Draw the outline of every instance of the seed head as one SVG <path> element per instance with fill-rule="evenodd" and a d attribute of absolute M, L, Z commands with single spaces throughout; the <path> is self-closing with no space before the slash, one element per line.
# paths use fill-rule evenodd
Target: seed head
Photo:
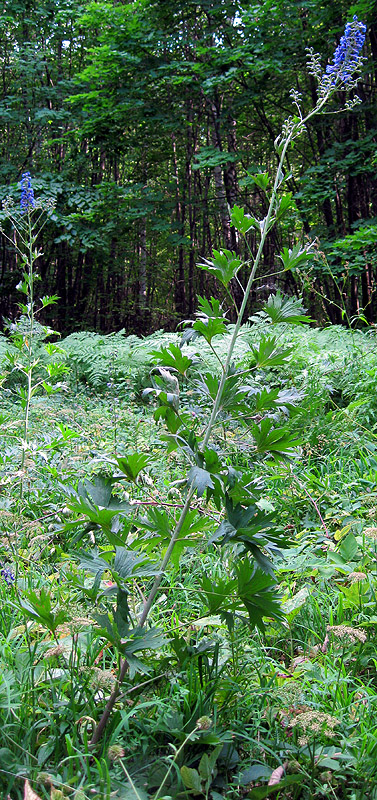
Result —
<path fill-rule="evenodd" d="M 125 751 L 123 747 L 119 745 L 114 744 L 114 745 L 109 746 L 107 753 L 109 759 L 114 762 L 117 761 L 121 760 L 125 755 Z"/>
<path fill-rule="evenodd" d="M 44 659 L 57 658 L 58 658 L 66 652 L 66 648 L 62 645 L 56 645 L 56 646 L 47 650 L 44 654 Z"/>
<path fill-rule="evenodd" d="M 212 724 L 212 719 L 208 716 L 201 716 L 196 722 L 197 727 L 201 730 L 208 730 L 211 728 Z"/>
<path fill-rule="evenodd" d="M 290 722 L 291 727 L 299 726 L 305 734 L 311 733 L 312 734 L 323 734 L 330 738 L 332 738 L 335 734 L 334 728 L 340 724 L 340 720 L 328 714 L 312 709 L 309 711 L 305 711 L 296 715 L 294 719 Z"/>
<path fill-rule="evenodd" d="M 347 639 L 353 643 L 358 641 L 362 643 L 366 642 L 367 636 L 364 631 L 354 628 L 350 626 L 341 625 L 337 626 L 333 626 L 327 625 L 327 631 L 332 633 L 335 637 L 342 640 Z"/>
<path fill-rule="evenodd" d="M 377 539 L 377 527 L 373 526 L 372 526 L 365 528 L 363 532 L 366 537 L 373 539 Z"/>
<path fill-rule="evenodd" d="M 351 584 L 360 582 L 366 579 L 367 577 L 366 573 L 361 572 L 353 571 L 355 572 L 351 572 L 348 576 L 348 578 L 351 583 Z"/>

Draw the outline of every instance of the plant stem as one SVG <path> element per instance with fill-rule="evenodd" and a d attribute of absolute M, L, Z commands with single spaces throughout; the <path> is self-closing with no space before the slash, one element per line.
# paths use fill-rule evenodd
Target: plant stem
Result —
<path fill-rule="evenodd" d="M 203 450 L 207 447 L 217 418 L 224 388 L 232 358 L 235 345 L 237 339 L 256 272 L 258 268 L 269 229 L 269 225 L 274 209 L 278 187 L 280 182 L 281 168 L 292 136 L 287 136 L 281 155 L 267 214 L 265 219 L 259 246 L 249 278 L 233 332 L 214 404 L 202 445 Z M 143 627 L 146 621 L 160 585 L 164 572 L 169 561 L 173 549 L 182 529 L 195 490 L 192 486 L 188 492 L 185 504 L 182 510 L 159 570 L 152 587 L 139 621 L 139 627 Z"/>
<path fill-rule="evenodd" d="M 100 721 L 94 730 L 92 738 L 89 744 L 91 747 L 98 743 L 102 735 L 112 711 L 120 691 L 121 684 L 122 684 L 126 674 L 128 666 L 127 660 L 123 658 L 120 662 L 119 675 L 114 689 L 111 694 L 101 718 Z"/>
<path fill-rule="evenodd" d="M 249 277 L 233 332 L 218 389 L 205 435 L 202 444 L 202 451 L 207 447 L 215 425 L 220 407 L 222 395 L 233 355 L 235 345 L 240 329 L 253 283 L 262 255 L 264 246 L 269 230 L 270 221 L 273 216 L 278 189 L 281 182 L 282 168 L 288 147 L 295 133 L 293 128 L 285 140 L 281 153 L 267 214 L 263 222 L 260 242 Z M 188 490 L 187 497 L 165 553 L 139 620 L 139 629 L 144 626 L 160 586 L 166 568 L 170 560 L 172 552 L 181 532 L 196 488 L 192 485 Z M 94 732 L 90 744 L 95 745 L 101 737 L 119 693 L 120 686 L 125 676 L 127 668 L 127 662 L 125 658 L 121 663 L 119 676 L 116 687 L 110 697 L 100 721 Z M 310 117 L 319 112 L 327 100 L 329 95 L 326 95 L 314 110 L 302 120 L 303 127 Z"/>
<path fill-rule="evenodd" d="M 187 743 L 192 737 L 194 733 L 198 730 L 198 725 L 196 725 L 193 731 L 190 732 L 178 749 L 175 753 L 170 765 L 161 783 L 154 796 L 154 800 L 159 800 L 159 796 L 172 770 L 174 764 Z"/>
<path fill-rule="evenodd" d="M 24 418 L 23 435 L 23 443 L 21 461 L 21 469 L 23 469 L 25 461 L 28 436 L 29 416 L 32 393 L 32 379 L 33 365 L 32 367 L 33 351 L 34 319 L 34 306 L 33 265 L 34 261 L 33 254 L 33 238 L 30 211 L 28 208 L 28 286 L 27 297 L 29 328 L 29 340 L 27 343 L 28 356 L 27 375 L 27 395 Z M 21 480 L 21 495 L 22 493 L 23 485 Z"/>

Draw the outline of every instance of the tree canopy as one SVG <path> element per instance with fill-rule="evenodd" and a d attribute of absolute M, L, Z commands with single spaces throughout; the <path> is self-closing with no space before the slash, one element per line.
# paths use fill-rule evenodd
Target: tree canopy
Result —
<path fill-rule="evenodd" d="M 346 22 L 355 13 L 368 24 L 364 69 L 357 91 L 362 103 L 342 114 L 336 113 L 347 97 L 339 91 L 328 114 L 310 124 L 307 136 L 297 142 L 290 156 L 287 190 L 294 198 L 294 213 L 284 218 L 264 249 L 262 277 L 250 301 L 250 313 L 271 287 L 303 293 L 312 313 L 340 323 L 344 310 L 375 320 L 377 308 L 374 290 L 376 279 L 377 196 L 375 179 L 377 123 L 376 103 L 377 33 L 373 0 L 330 4 L 315 0 L 284 0 L 236 3 L 231 0 L 151 0 L 82 2 L 71 0 L 10 0 L 0 13 L 2 80 L 0 107 L 0 175 L 2 195 L 20 196 L 17 184 L 26 168 L 31 172 L 36 195 L 56 198 L 56 209 L 44 231 L 40 272 L 43 292 L 59 294 L 60 304 L 46 312 L 55 326 L 66 332 L 84 327 L 107 331 L 124 327 L 130 332 L 145 333 L 159 327 L 172 327 L 195 309 L 196 295 L 219 290 L 195 265 L 215 248 L 225 247 L 244 257 L 229 211 L 235 203 L 251 214 L 263 211 L 264 194 L 251 176 L 276 168 L 275 140 L 285 119 L 294 112 L 290 89 L 300 92 L 308 109 L 316 97 L 316 83 L 307 68 L 307 47 L 322 54 L 323 69 L 330 62 Z M 2 241 L 0 282 L 0 312 L 13 317 L 22 267 L 8 242 Z M 306 237 L 317 238 L 317 249 L 309 272 L 276 277 L 278 254 L 284 245 L 291 247 Z"/>

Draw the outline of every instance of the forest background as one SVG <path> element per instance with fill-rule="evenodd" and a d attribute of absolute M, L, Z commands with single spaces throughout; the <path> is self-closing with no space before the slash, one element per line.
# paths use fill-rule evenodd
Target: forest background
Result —
<path fill-rule="evenodd" d="M 60 303 L 46 310 L 46 321 L 65 334 L 81 328 L 107 331 L 123 328 L 129 333 L 146 334 L 161 327 L 170 328 L 194 311 L 196 294 L 216 293 L 210 275 L 196 268 L 197 261 L 223 246 L 248 259 L 229 219 L 229 210 L 235 203 L 256 216 L 263 215 L 263 194 L 251 177 L 253 173 L 275 170 L 277 157 L 274 142 L 292 108 L 289 93 L 292 87 L 303 94 L 305 108 L 316 102 L 316 84 L 306 67 L 308 46 L 322 54 L 324 66 L 330 60 L 347 21 L 354 13 L 368 25 L 364 69 L 357 91 L 363 103 L 340 115 L 331 113 L 312 120 L 306 136 L 291 150 L 287 186 L 296 203 L 295 213 L 280 223 L 265 245 L 260 278 L 250 298 L 249 312 L 274 289 L 303 294 L 311 315 L 321 322 L 341 323 L 345 316 L 363 315 L 369 322 L 377 320 L 377 172 L 377 20 L 374 0 L 323 2 L 319 0 L 243 0 L 242 5 L 228 0 L 151 0 L 84 2 L 66 0 L 7 0 L 0 9 L 1 85 L 0 116 L 0 195 L 19 197 L 18 181 L 25 170 L 30 171 L 38 197 L 54 197 L 57 206 L 42 234 L 39 294 L 58 294 Z M 0 272 L 0 315 L 15 317 L 22 266 L 13 247 L 2 236 Z M 318 240 L 310 268 L 298 278 L 292 272 L 276 277 L 279 250 L 307 237 Z M 344 104 L 344 92 L 338 91 L 337 108 Z"/>

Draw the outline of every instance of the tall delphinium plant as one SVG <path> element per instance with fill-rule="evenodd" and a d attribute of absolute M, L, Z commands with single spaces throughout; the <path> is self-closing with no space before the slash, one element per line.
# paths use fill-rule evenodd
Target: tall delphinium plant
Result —
<path fill-rule="evenodd" d="M 233 362 L 235 348 L 267 237 L 273 227 L 292 207 L 292 195 L 285 191 L 284 163 L 290 143 L 305 132 L 308 122 L 321 112 L 338 89 L 353 89 L 356 84 L 366 27 L 355 17 L 347 26 L 333 61 L 323 73 L 318 55 L 310 52 L 308 69 L 318 80 L 318 99 L 314 108 L 304 115 L 300 94 L 292 90 L 295 113 L 284 122 L 282 133 L 274 143 L 280 161 L 273 181 L 266 172 L 255 174 L 254 181 L 266 196 L 268 209 L 264 219 L 253 217 L 237 206 L 231 210 L 231 221 L 240 236 L 247 237 L 250 230 L 259 232 L 259 246 L 246 263 L 235 253 L 227 250 L 217 251 L 198 266 L 216 277 L 228 294 L 232 280 L 237 280 L 242 291 L 242 299 L 230 337 L 227 355 L 223 361 L 216 351 L 216 336 L 226 333 L 229 324 L 219 300 L 199 298 L 199 312 L 184 335 L 185 343 L 201 336 L 214 352 L 220 364 L 220 378 L 199 367 L 195 356 L 183 354 L 182 348 L 172 345 L 155 353 L 156 371 L 155 387 L 150 391 L 158 398 L 155 419 L 164 421 L 168 431 L 160 438 L 167 444 L 167 452 L 179 451 L 188 465 L 184 502 L 168 515 L 165 502 L 156 510 L 155 503 L 147 505 L 146 517 L 130 517 L 121 524 L 116 516 L 128 510 L 111 495 L 111 478 L 83 484 L 69 504 L 81 514 L 86 513 L 92 527 L 99 526 L 114 549 L 113 557 L 107 547 L 103 559 L 93 555 L 82 563 L 92 565 L 98 587 L 101 574 L 110 570 L 115 584 L 111 591 L 116 595 L 116 606 L 110 614 L 99 616 L 100 634 L 117 649 L 119 656 L 118 680 L 90 742 L 94 746 L 103 734 L 126 674 L 141 668 L 134 652 L 160 646 L 160 638 L 154 630 L 143 630 L 170 561 L 193 535 L 206 529 L 205 517 L 197 511 L 198 501 L 193 497 L 210 499 L 223 519 L 209 540 L 219 545 L 230 545 L 237 554 L 230 579 L 219 578 L 216 584 L 204 575 L 200 591 L 211 614 L 221 614 L 231 630 L 236 611 L 243 605 L 253 624 L 264 630 L 263 616 L 282 620 L 282 613 L 275 592 L 274 560 L 280 548 L 289 546 L 288 538 L 275 527 L 271 515 L 265 513 L 258 504 L 253 465 L 238 471 L 230 463 L 221 440 L 221 430 L 230 425 L 243 426 L 254 445 L 250 460 L 266 455 L 282 461 L 291 458 L 298 442 L 276 423 L 276 415 L 284 404 L 276 391 L 252 378 L 252 371 L 283 365 L 290 352 L 278 347 L 276 339 L 264 336 L 250 352 L 251 372 L 237 369 Z M 115 460 L 119 471 L 114 480 L 126 480 L 138 486 L 139 476 L 149 463 L 148 455 L 135 453 Z M 137 623 L 128 605 L 129 586 L 139 577 L 144 580 L 147 575 L 155 576 Z M 297 245 L 292 249 L 285 248 L 280 256 L 283 270 L 297 270 L 309 260 L 311 248 Z M 181 384 L 190 380 L 200 413 L 193 413 L 182 401 Z M 241 267 L 250 268 L 246 286 L 242 288 L 238 278 Z M 160 565 L 155 563 L 156 546 L 164 552 Z M 137 524 L 139 536 L 126 539 Z M 346 103 L 347 109 L 359 100 L 355 98 Z"/>
<path fill-rule="evenodd" d="M 252 218 L 237 207 L 233 208 L 231 216 L 232 224 L 240 234 L 245 235 L 254 228 L 260 229 L 260 241 L 255 257 L 251 254 L 251 269 L 246 287 L 243 291 L 243 297 L 229 346 L 227 358 L 222 365 L 222 374 L 213 402 L 211 414 L 204 433 L 200 447 L 201 455 L 205 453 L 218 418 L 226 384 L 231 377 L 230 370 L 235 345 L 244 316 L 251 290 L 260 262 L 268 233 L 276 223 L 291 207 L 291 197 L 286 194 L 279 199 L 279 190 L 284 184 L 283 166 L 288 148 L 292 141 L 303 133 L 310 119 L 321 112 L 332 95 L 339 89 L 354 89 L 357 83 L 357 73 L 361 65 L 361 52 L 365 39 L 366 27 L 355 15 L 352 22 L 346 25 L 345 32 L 335 52 L 332 64 L 327 66 L 323 75 L 319 56 L 310 51 L 309 70 L 318 80 L 318 99 L 314 108 L 305 116 L 302 111 L 300 95 L 294 90 L 290 93 L 297 113 L 285 121 L 281 135 L 275 140 L 275 146 L 280 158 L 269 200 L 267 215 L 263 220 Z M 199 265 L 203 269 L 213 273 L 226 288 L 244 264 L 234 253 L 222 251 Z M 140 623 L 144 624 L 157 592 L 158 588 L 191 502 L 193 495 L 198 488 L 197 480 L 193 479 L 189 485 L 186 501 L 152 589 L 144 608 Z M 225 325 L 224 315 L 213 300 L 206 308 L 208 316 L 200 328 L 196 322 L 192 326 L 194 331 L 210 342 L 214 336 L 210 334 L 211 320 L 218 319 Z M 308 260 L 310 245 L 305 248 L 285 249 L 280 257 L 285 270 L 291 270 Z M 268 196 L 269 176 L 265 173 L 254 176 L 255 182 Z M 182 374 L 179 363 L 174 365 L 170 356 L 168 367 Z M 361 101 L 357 96 L 345 104 L 347 109 Z M 206 384 L 211 396 L 213 388 Z"/>
<path fill-rule="evenodd" d="M 42 310 L 57 301 L 56 295 L 35 298 L 35 284 L 38 278 L 35 269 L 37 259 L 43 254 L 37 247 L 38 239 L 54 207 L 54 202 L 50 200 L 42 201 L 35 198 L 30 172 L 24 172 L 21 181 L 21 199 L 18 207 L 10 196 L 4 200 L 2 218 L 9 220 L 14 232 L 14 238 L 2 227 L 1 232 L 11 245 L 21 262 L 23 273 L 17 288 L 25 297 L 25 301 L 18 304 L 20 315 L 16 321 L 7 323 L 13 349 L 8 351 L 7 356 L 8 367 L 13 371 L 19 372 L 23 377 L 23 381 L 14 390 L 20 400 L 23 411 L 23 432 L 21 442 L 21 469 L 24 470 L 29 443 L 29 422 L 31 399 L 42 388 L 49 394 L 59 388 L 59 380 L 68 369 L 58 358 L 42 365 L 37 354 L 37 345 L 56 332 L 49 327 L 39 323 L 38 318 Z M 44 346 L 45 353 L 50 359 L 63 351 L 56 345 L 47 342 Z"/>

